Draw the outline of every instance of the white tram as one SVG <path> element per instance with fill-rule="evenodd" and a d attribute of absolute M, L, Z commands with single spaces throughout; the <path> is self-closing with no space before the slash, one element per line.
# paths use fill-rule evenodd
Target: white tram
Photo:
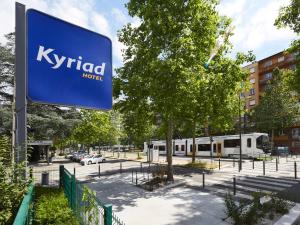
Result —
<path fill-rule="evenodd" d="M 196 156 L 209 156 L 211 155 L 219 157 L 237 157 L 240 153 L 240 139 L 239 135 L 227 135 L 225 136 L 213 136 L 211 141 L 211 137 L 201 137 L 195 139 L 196 149 Z M 242 152 L 242 156 L 254 158 L 258 157 L 262 154 L 269 153 L 270 148 L 268 147 L 270 146 L 268 134 L 264 133 L 251 133 L 247 134 L 241 134 Z M 186 156 L 192 155 L 192 150 L 193 138 L 187 139 L 178 139 L 172 140 L 173 155 Z M 151 141 L 150 145 L 151 149 L 159 150 L 160 155 L 166 154 L 166 140 L 157 140 L 155 141 Z M 144 152 L 147 152 L 149 148 L 147 142 L 144 142 Z"/>

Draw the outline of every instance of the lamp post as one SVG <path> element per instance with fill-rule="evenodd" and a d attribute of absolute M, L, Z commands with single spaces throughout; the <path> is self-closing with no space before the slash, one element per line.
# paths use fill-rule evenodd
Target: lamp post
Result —
<path fill-rule="evenodd" d="M 242 169 L 242 146 L 241 131 L 241 107 L 240 109 L 241 105 L 241 94 L 239 94 L 239 134 L 240 144 L 239 159 L 239 173 Z"/>

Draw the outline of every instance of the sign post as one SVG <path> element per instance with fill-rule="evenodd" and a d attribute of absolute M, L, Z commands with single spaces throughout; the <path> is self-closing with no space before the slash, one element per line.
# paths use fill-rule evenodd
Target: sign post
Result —
<path fill-rule="evenodd" d="M 26 104 L 26 40 L 25 23 L 26 19 L 25 14 L 25 5 L 16 2 L 15 7 L 15 89 L 14 96 L 15 100 L 14 111 L 14 120 L 13 137 L 14 143 L 13 150 L 15 151 L 12 156 L 15 158 L 15 163 L 27 162 L 27 118 L 26 113 L 27 109 Z"/>

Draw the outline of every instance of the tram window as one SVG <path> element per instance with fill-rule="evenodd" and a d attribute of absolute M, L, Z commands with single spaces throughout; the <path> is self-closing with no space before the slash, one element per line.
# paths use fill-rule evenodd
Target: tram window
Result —
<path fill-rule="evenodd" d="M 181 145 L 181 151 L 184 151 L 185 149 L 185 145 Z"/>
<path fill-rule="evenodd" d="M 159 151 L 165 151 L 165 146 L 164 145 L 160 145 L 159 147 Z"/>
<path fill-rule="evenodd" d="M 224 148 L 232 148 L 239 147 L 240 145 L 240 140 L 238 139 L 227 139 L 229 140 L 224 140 Z"/>
<path fill-rule="evenodd" d="M 248 138 L 247 141 L 247 147 L 251 147 L 251 138 Z"/>
<path fill-rule="evenodd" d="M 210 151 L 211 150 L 210 145 L 211 144 L 198 144 L 198 151 Z"/>
<path fill-rule="evenodd" d="M 179 146 L 177 144 L 175 147 L 175 151 L 179 151 Z"/>

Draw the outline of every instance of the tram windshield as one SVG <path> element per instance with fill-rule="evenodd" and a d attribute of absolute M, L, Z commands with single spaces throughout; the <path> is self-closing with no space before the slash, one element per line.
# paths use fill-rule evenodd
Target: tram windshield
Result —
<path fill-rule="evenodd" d="M 266 135 L 262 135 L 258 137 L 257 136 L 256 142 L 256 146 L 258 149 L 262 149 L 264 152 L 265 153 L 269 153 L 271 149 L 271 145 L 269 139 L 270 138 Z"/>

